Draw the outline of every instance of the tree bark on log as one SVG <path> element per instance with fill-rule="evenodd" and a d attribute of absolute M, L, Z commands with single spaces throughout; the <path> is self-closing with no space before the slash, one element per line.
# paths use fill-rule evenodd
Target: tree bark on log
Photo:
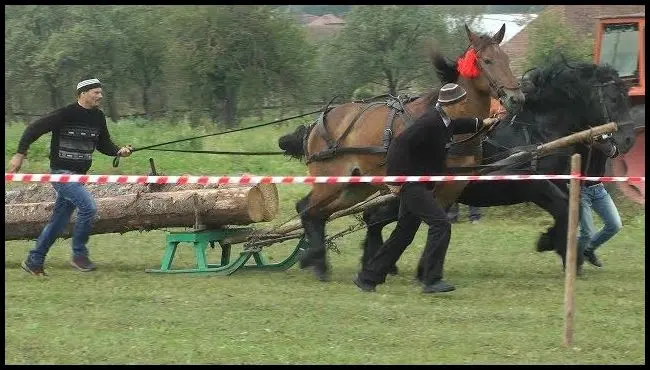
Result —
<path fill-rule="evenodd" d="M 223 189 L 238 188 L 246 189 L 252 187 L 257 188 L 261 193 L 263 201 L 263 217 L 262 222 L 270 221 L 274 220 L 277 215 L 279 208 L 279 198 L 277 188 L 275 184 L 259 184 L 251 185 L 223 184 L 219 185 L 215 184 L 204 185 L 196 184 L 177 185 L 169 184 L 87 184 L 86 187 L 95 199 L 102 198 L 116 197 L 141 193 L 148 193 L 171 192 L 191 190 Z M 56 193 L 50 184 L 37 184 L 39 183 L 17 189 L 11 190 L 5 192 L 5 205 L 10 204 L 50 202 L 55 201 Z"/>
<path fill-rule="evenodd" d="M 213 189 L 197 190 L 184 190 L 168 192 L 139 193 L 105 198 L 96 198 L 97 212 L 91 234 L 120 233 L 137 230 L 141 231 L 169 227 L 193 227 L 196 223 L 198 214 L 198 223 L 210 228 L 215 228 L 227 225 L 245 225 L 264 221 L 265 216 L 274 215 L 272 210 L 266 209 L 262 191 L 256 186 L 238 186 Z M 48 222 L 52 214 L 54 202 L 50 202 L 5 204 L 5 240 L 35 239 Z M 77 216 L 75 211 L 68 226 L 60 237 L 70 237 Z M 275 214 L 278 207 L 276 197 Z"/>

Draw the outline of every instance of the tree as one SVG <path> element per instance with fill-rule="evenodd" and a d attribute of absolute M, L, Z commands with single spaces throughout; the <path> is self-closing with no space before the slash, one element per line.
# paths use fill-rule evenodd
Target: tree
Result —
<path fill-rule="evenodd" d="M 433 80 L 433 70 L 426 54 L 427 46 L 434 39 L 443 52 L 463 50 L 467 45 L 466 37 L 459 31 L 465 22 L 465 17 L 456 25 L 451 24 L 447 18 L 451 13 L 459 17 L 468 15 L 469 8 L 464 9 L 435 6 L 392 6 L 354 6 L 345 18 L 346 22 L 345 27 L 332 43 L 324 50 L 326 54 L 324 60 L 331 69 L 329 76 L 332 81 L 340 82 L 339 88 L 347 94 L 358 87 L 371 83 L 381 88 L 384 92 L 394 95 L 416 83 L 420 79 Z"/>
<path fill-rule="evenodd" d="M 43 90 L 47 92 L 49 106 L 53 109 L 60 107 L 64 104 L 62 85 L 67 66 L 64 60 L 58 57 L 62 54 L 53 49 L 52 37 L 59 32 L 72 24 L 71 18 L 63 7 L 57 6 L 29 5 L 31 6 L 5 6 L 5 57 L 7 73 L 6 77 L 11 87 L 10 93 L 19 101 L 40 101 L 40 94 Z M 20 108 L 29 108 L 23 103 Z"/>
<path fill-rule="evenodd" d="M 547 5 L 486 5 L 486 13 L 499 14 L 524 13 L 537 13 L 542 11 Z"/>
<path fill-rule="evenodd" d="M 535 23 L 530 25 L 529 42 L 526 55 L 527 68 L 531 68 L 545 63 L 558 54 L 562 54 L 570 60 L 589 62 L 592 60 L 592 43 L 588 38 L 581 36 L 573 29 L 556 13 L 549 12 L 541 15 L 537 18 Z"/>
<path fill-rule="evenodd" d="M 170 19 L 171 28 L 176 30 L 175 40 L 170 60 L 172 65 L 178 66 L 188 82 L 186 93 L 189 104 L 209 107 L 213 121 L 223 120 L 227 126 L 235 126 L 237 119 L 236 114 L 240 97 L 247 97 L 248 101 L 258 101 L 271 94 L 281 97 L 298 96 L 304 81 L 303 72 L 310 67 L 311 49 L 302 30 L 289 15 L 266 6 L 203 6 L 199 7 L 178 9 Z"/>
<path fill-rule="evenodd" d="M 147 118 L 152 118 L 152 100 L 151 95 L 153 87 L 160 84 L 163 79 L 163 66 L 166 49 L 164 27 L 160 20 L 164 17 L 165 7 L 155 6 L 124 6 L 115 8 L 112 14 L 112 19 L 117 28 L 121 30 L 124 38 L 124 58 L 130 67 L 127 71 L 130 82 L 139 89 L 142 108 Z"/>

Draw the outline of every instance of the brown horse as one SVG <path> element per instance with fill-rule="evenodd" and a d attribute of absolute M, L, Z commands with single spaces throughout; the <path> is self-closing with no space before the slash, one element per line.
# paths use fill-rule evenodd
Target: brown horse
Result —
<path fill-rule="evenodd" d="M 385 103 L 346 103 L 324 111 L 319 119 L 306 128 L 301 126 L 294 133 L 280 137 L 279 146 L 288 154 L 298 158 L 305 158 L 310 176 L 380 176 L 385 174 L 383 163 L 391 138 L 398 135 L 417 118 L 433 106 L 437 99 L 438 89 L 413 100 L 392 99 Z M 524 96 L 509 66 L 509 58 L 499 47 L 505 32 L 505 23 L 494 36 L 474 34 L 466 25 L 469 46 L 463 57 L 465 69 L 458 68 L 451 71 L 438 68 L 438 73 L 454 73 L 457 81 L 467 92 L 464 108 L 459 116 L 487 118 L 490 111 L 491 97 L 497 98 L 510 111 L 517 111 L 523 105 Z M 358 184 L 314 184 L 311 192 L 296 204 L 307 237 L 311 245 L 301 259 L 300 268 L 312 267 L 315 276 L 324 282 L 328 277 L 328 267 L 325 243 L 325 221 L 333 212 L 353 206 L 386 186 L 362 183 Z M 442 183 L 435 189 L 444 208 L 453 203 L 462 191 L 465 184 L 457 183 Z M 471 166 L 481 162 L 481 151 L 471 149 L 449 157 L 447 166 Z M 449 65 L 442 56 L 433 51 L 432 60 L 436 67 Z M 479 140 L 471 140 L 477 147 Z M 462 136 L 454 140 L 463 140 Z"/>

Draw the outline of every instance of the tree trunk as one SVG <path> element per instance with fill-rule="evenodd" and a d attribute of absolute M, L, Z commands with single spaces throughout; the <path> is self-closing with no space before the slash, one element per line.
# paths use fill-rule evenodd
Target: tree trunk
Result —
<path fill-rule="evenodd" d="M 54 110 L 59 108 L 60 97 L 59 96 L 59 90 L 54 79 L 51 76 L 47 75 L 44 78 L 45 81 L 49 92 L 50 104 L 52 109 Z"/>
<path fill-rule="evenodd" d="M 397 82 L 394 77 L 390 69 L 385 68 L 384 71 L 386 78 L 387 84 L 388 82 L 389 93 L 393 96 L 397 96 Z"/>
<path fill-rule="evenodd" d="M 149 97 L 148 92 L 149 87 L 146 84 L 143 88 L 142 93 L 142 104 L 146 119 L 151 119 L 151 113 Z"/>
<path fill-rule="evenodd" d="M 144 83 L 142 87 L 142 105 L 145 115 L 148 120 L 151 119 L 151 106 L 149 96 L 149 90 L 152 84 L 152 81 L 146 68 L 143 68 Z"/>
<path fill-rule="evenodd" d="M 91 234 L 120 233 L 137 230 L 150 230 L 169 227 L 191 227 L 198 224 L 210 228 L 216 228 L 228 225 L 246 225 L 257 222 L 261 222 L 274 211 L 266 209 L 262 193 L 258 187 L 243 187 L 240 186 L 201 190 L 187 190 L 171 192 L 143 193 L 96 199 L 97 210 Z M 5 204 L 5 240 L 36 239 L 48 222 L 55 202 Z M 60 237 L 71 237 L 76 215 L 72 216 L 71 222 Z"/>
<path fill-rule="evenodd" d="M 112 121 L 115 122 L 119 121 L 119 113 L 117 108 L 116 93 L 115 95 L 116 86 L 112 85 L 114 86 L 111 86 L 111 90 L 104 90 L 105 93 L 108 101 L 108 114 Z"/>
<path fill-rule="evenodd" d="M 86 188 L 92 195 L 94 199 L 103 198 L 110 198 L 142 193 L 165 192 L 172 192 L 190 190 L 223 189 L 236 188 L 255 188 L 259 190 L 262 196 L 263 202 L 263 221 L 271 221 L 277 216 L 278 210 L 279 200 L 277 188 L 275 184 L 260 184 L 252 185 L 224 184 L 220 185 L 214 184 L 205 185 L 195 184 L 178 185 L 168 184 L 150 184 L 146 185 L 138 184 L 122 184 L 110 183 L 108 184 L 87 184 Z M 33 184 L 33 185 L 5 192 L 5 205 L 13 204 L 17 204 L 49 202 L 54 202 L 56 193 L 51 185 L 47 184 Z"/>
<path fill-rule="evenodd" d="M 237 99 L 235 89 L 231 87 L 226 87 L 226 97 L 224 100 L 224 107 L 225 121 L 226 127 L 231 128 L 236 127 L 236 121 Z"/>

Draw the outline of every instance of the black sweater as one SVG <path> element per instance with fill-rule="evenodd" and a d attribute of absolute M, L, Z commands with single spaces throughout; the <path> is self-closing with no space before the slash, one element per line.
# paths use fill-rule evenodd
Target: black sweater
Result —
<path fill-rule="evenodd" d="M 418 119 L 400 135 L 395 138 L 389 149 L 386 160 L 387 172 L 388 176 L 420 175 L 431 176 L 444 174 L 447 151 L 446 145 L 450 142 L 452 135 L 474 133 L 482 126 L 482 122 L 477 118 L 464 118 L 452 120 L 448 129 L 444 124 L 441 116 L 437 111 L 432 109 Z"/>
<path fill-rule="evenodd" d="M 100 109 L 86 109 L 75 102 L 35 121 L 26 128 L 19 142 L 17 153 L 26 154 L 30 145 L 40 137 L 48 132 L 52 133 L 50 148 L 50 167 L 54 169 L 67 170 L 82 174 L 86 174 L 92 164 L 92 152 L 96 149 L 107 156 L 116 156 L 119 148 L 111 141 L 104 114 Z M 80 158 L 71 159 L 64 157 L 68 150 L 65 145 L 71 146 L 87 154 Z"/>

